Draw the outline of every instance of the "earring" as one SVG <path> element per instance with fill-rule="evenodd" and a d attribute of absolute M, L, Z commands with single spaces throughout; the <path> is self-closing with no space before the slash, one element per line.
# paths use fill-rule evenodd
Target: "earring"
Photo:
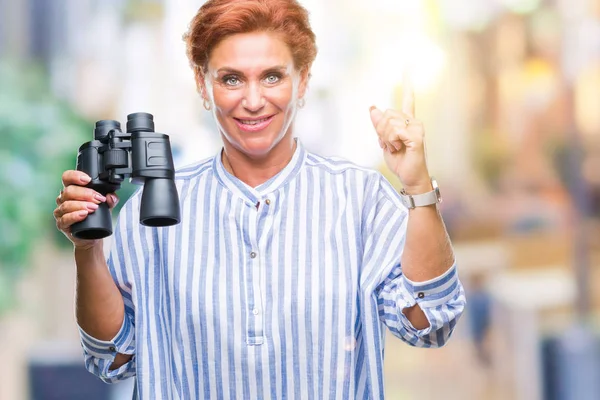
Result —
<path fill-rule="evenodd" d="M 210 101 L 208 99 L 204 99 L 203 101 L 203 105 L 206 110 L 209 111 L 210 111 L 212 107 Z"/>
<path fill-rule="evenodd" d="M 299 108 L 303 108 L 305 105 L 305 100 L 304 98 L 300 98 L 300 100 L 299 98 L 297 104 Z"/>

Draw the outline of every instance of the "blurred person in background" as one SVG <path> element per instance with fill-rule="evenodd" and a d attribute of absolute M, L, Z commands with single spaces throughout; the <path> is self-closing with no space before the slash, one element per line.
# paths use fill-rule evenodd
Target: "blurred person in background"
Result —
<path fill-rule="evenodd" d="M 471 277 L 468 283 L 466 292 L 468 293 L 469 301 L 469 309 L 467 315 L 470 329 L 478 361 L 484 366 L 489 366 L 491 360 L 487 340 L 490 331 L 492 307 L 492 297 L 487 288 L 486 284 L 487 277 L 484 272 L 477 272 Z"/>
<path fill-rule="evenodd" d="M 379 173 L 338 158 L 326 158 L 307 152 L 294 134 L 294 119 L 304 99 L 317 50 L 307 11 L 294 0 L 209 0 L 199 9 L 184 37 L 189 58 L 205 108 L 212 113 L 224 144 L 216 156 L 178 170 L 176 181 L 181 202 L 182 222 L 174 227 L 154 228 L 138 225 L 141 191 L 132 196 L 120 213 L 110 253 L 106 261 L 102 241 L 76 240 L 69 227 L 93 212 L 102 201 L 112 207 L 118 202 L 115 193 L 104 197 L 85 187 L 91 178 L 78 171 L 66 171 L 54 214 L 58 228 L 73 242 L 77 273 L 76 312 L 87 368 L 107 383 L 135 377 L 135 398 L 343 398 L 384 398 L 383 357 L 385 326 L 411 346 L 438 347 L 447 342 L 465 306 L 464 290 L 459 280 L 452 247 L 436 204 L 440 198 L 426 166 L 423 125 L 415 117 L 412 91 L 406 90 L 403 111 L 370 109 L 370 116 L 388 167 L 400 178 L 405 192 L 399 194 Z"/>

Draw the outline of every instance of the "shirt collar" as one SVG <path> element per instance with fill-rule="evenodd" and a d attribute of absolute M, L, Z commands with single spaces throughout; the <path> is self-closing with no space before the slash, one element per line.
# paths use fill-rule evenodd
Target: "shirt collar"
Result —
<path fill-rule="evenodd" d="M 213 159 L 213 169 L 218 180 L 222 185 L 236 195 L 248 201 L 253 205 L 260 201 L 269 194 L 274 192 L 294 178 L 300 171 L 305 161 L 307 151 L 303 148 L 299 139 L 295 138 L 297 144 L 296 149 L 290 162 L 277 174 L 265 182 L 255 188 L 249 186 L 227 171 L 223 164 L 221 155 L 223 150 L 222 148 Z"/>

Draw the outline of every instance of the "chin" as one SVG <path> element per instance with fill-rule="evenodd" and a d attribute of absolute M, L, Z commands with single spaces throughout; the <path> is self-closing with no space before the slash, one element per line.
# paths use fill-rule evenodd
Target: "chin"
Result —
<path fill-rule="evenodd" d="M 266 133 L 262 134 L 241 132 L 236 132 L 236 135 L 227 137 L 226 138 L 231 145 L 241 152 L 252 157 L 264 157 L 284 139 L 285 135 L 280 137 L 278 134 L 264 132 Z"/>
<path fill-rule="evenodd" d="M 236 147 L 241 151 L 246 154 L 250 156 L 257 157 L 261 157 L 267 155 L 274 146 L 276 144 L 272 141 L 266 140 L 245 140 L 236 143 Z"/>

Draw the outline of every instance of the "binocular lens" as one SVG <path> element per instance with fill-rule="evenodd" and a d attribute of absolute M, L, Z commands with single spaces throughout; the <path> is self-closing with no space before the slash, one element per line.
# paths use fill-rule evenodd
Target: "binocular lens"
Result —
<path fill-rule="evenodd" d="M 126 124 L 127 132 L 133 133 L 136 132 L 154 132 L 155 126 L 154 127 L 153 115 L 148 113 L 138 112 L 140 113 L 133 113 L 128 115 L 127 118 L 128 119 Z"/>
<path fill-rule="evenodd" d="M 112 235 L 112 222 L 111 213 L 106 203 L 100 203 L 99 208 L 89 215 L 82 221 L 71 226 L 71 231 L 74 237 L 79 239 L 90 240 L 101 239 Z"/>
<path fill-rule="evenodd" d="M 110 120 L 101 120 L 96 122 L 94 132 L 94 140 L 104 141 L 107 137 L 109 132 L 114 129 L 120 130 L 121 126 L 118 121 Z"/>
<path fill-rule="evenodd" d="M 140 221 L 143 225 L 157 227 L 175 225 L 181 221 L 179 201 L 175 183 L 172 179 L 163 179 L 159 178 L 149 179 L 147 178 L 145 182 L 141 200 L 140 217 Z"/>

